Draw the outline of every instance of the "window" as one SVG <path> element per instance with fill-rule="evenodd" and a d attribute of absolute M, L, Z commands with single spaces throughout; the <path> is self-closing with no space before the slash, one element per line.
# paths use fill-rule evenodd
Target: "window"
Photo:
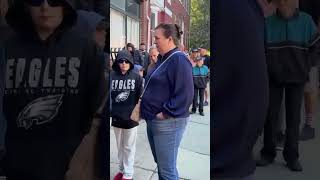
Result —
<path fill-rule="evenodd" d="M 151 14 L 151 29 L 155 29 L 156 25 L 156 15 L 153 11 Z"/>
<path fill-rule="evenodd" d="M 111 0 L 111 4 L 123 10 L 125 10 L 125 4 L 126 0 Z"/>
<path fill-rule="evenodd" d="M 140 38 L 139 29 L 139 21 L 137 21 L 129 17 L 127 17 L 127 43 L 129 43 L 129 42 L 133 44 L 134 44 L 134 46 L 138 48 L 140 43 L 139 42 L 139 36 Z"/>
<path fill-rule="evenodd" d="M 139 17 L 139 3 L 135 0 L 127 0 L 126 11 L 131 14 L 137 17 Z"/>
<path fill-rule="evenodd" d="M 111 9 L 110 12 L 110 27 L 112 27 L 111 31 L 110 32 L 110 47 L 113 48 L 120 48 L 124 47 L 126 42 L 124 41 L 126 40 L 125 33 L 125 16 L 120 13 Z"/>

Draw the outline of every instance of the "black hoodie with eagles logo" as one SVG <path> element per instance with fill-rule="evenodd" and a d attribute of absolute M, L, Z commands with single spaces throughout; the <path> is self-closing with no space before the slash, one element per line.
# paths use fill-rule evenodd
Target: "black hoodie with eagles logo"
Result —
<path fill-rule="evenodd" d="M 138 123 L 130 119 L 130 116 L 134 108 L 138 101 L 142 91 L 142 77 L 138 76 L 140 75 L 132 70 L 134 67 L 132 57 L 128 51 L 124 50 L 119 52 L 115 61 L 112 67 L 114 71 L 111 74 L 111 93 L 112 109 L 111 113 L 112 117 L 112 126 L 120 128 L 129 129 L 134 127 L 138 125 Z M 127 73 L 123 74 L 121 73 L 118 61 L 124 59 L 130 61 L 130 67 Z"/>
<path fill-rule="evenodd" d="M 7 120 L 5 168 L 8 173 L 26 173 L 30 177 L 43 180 L 47 177 L 54 179 L 62 178 L 68 167 L 69 162 L 76 148 L 80 143 L 82 139 L 88 132 L 94 115 L 101 103 L 106 92 L 107 79 L 104 75 L 105 67 L 105 62 L 101 53 L 96 46 L 93 40 L 84 38 L 80 35 L 72 32 L 71 28 L 76 21 L 77 16 L 75 11 L 67 0 L 64 0 L 64 15 L 62 23 L 45 41 L 41 40 L 32 26 L 31 18 L 25 7 L 24 1 L 16 1 L 9 9 L 6 19 L 9 25 L 16 32 L 7 39 L 5 44 L 6 66 L 6 73 L 4 101 L 4 114 Z"/>

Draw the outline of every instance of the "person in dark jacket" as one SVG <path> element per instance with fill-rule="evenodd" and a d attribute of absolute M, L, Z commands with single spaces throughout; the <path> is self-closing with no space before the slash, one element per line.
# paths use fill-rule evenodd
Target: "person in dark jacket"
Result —
<path fill-rule="evenodd" d="M 199 107 L 199 114 L 202 116 L 204 116 L 203 108 L 204 104 L 204 100 L 205 88 L 206 88 L 208 79 L 209 71 L 208 67 L 205 65 L 204 64 L 204 58 L 199 56 L 195 58 L 196 64 L 195 68 L 194 66 L 193 69 L 193 73 L 194 91 L 194 95 L 191 113 L 193 114 L 196 113 L 196 108 L 197 103 Z M 198 98 L 199 96 L 199 100 L 198 102 Z M 199 105 L 198 103 L 199 101 Z"/>
<path fill-rule="evenodd" d="M 107 13 L 108 9 L 108 2 L 110 1 L 104 0 L 71 0 L 72 3 L 77 10 L 80 10 L 93 11 L 100 14 L 101 15 L 105 17 L 109 14 Z"/>
<path fill-rule="evenodd" d="M 126 46 L 126 51 L 127 49 L 130 53 L 133 59 L 133 61 L 134 65 L 138 65 L 143 67 L 144 66 L 142 57 L 138 49 L 137 51 L 132 43 L 128 43 Z"/>
<path fill-rule="evenodd" d="M 211 130 L 212 134 L 211 143 L 211 179 L 218 180 L 226 179 L 231 180 L 248 180 L 253 178 L 256 166 L 252 151 L 257 139 L 262 131 L 266 116 L 268 100 L 268 80 L 266 63 L 264 51 L 264 19 L 262 11 L 256 0 L 241 1 L 233 0 L 214 0 L 213 6 L 211 22 L 213 26 L 212 39 L 213 60 L 214 77 L 211 84 L 214 92 L 213 105 L 213 109 L 210 115 L 213 122 Z"/>
<path fill-rule="evenodd" d="M 100 116 L 96 113 L 104 98 L 106 90 L 105 62 L 92 38 L 84 38 L 70 30 L 76 22 L 77 16 L 76 12 L 67 0 L 53 1 L 41 1 L 27 0 L 25 1 L 17 1 L 9 8 L 6 18 L 8 24 L 16 32 L 5 43 L 5 58 L 7 62 L 6 71 L 6 86 L 4 98 L 4 113 L 7 120 L 6 149 L 7 149 L 4 161 L 5 172 L 8 178 L 14 180 L 18 179 L 49 180 L 64 179 L 65 175 L 69 168 L 69 164 L 78 146 L 90 129 L 93 117 Z"/>
<path fill-rule="evenodd" d="M 267 48 L 266 52 L 269 76 L 269 83 L 270 91 L 269 108 L 264 131 L 264 145 L 261 151 L 261 158 L 257 162 L 257 166 L 265 166 L 271 164 L 274 160 L 276 156 L 276 145 L 275 139 L 276 131 L 275 127 L 279 119 L 279 114 L 283 97 L 283 90 L 285 93 L 286 119 L 286 137 L 283 155 L 289 169 L 293 171 L 302 171 L 302 167 L 299 160 L 299 130 L 300 124 L 302 99 L 304 86 L 308 79 L 311 63 L 310 58 L 314 50 L 318 49 L 320 37 L 311 16 L 303 12 L 296 8 L 296 1 L 286 0 L 275 0 L 277 11 L 273 16 L 269 16 L 266 20 L 266 42 Z"/>
<path fill-rule="evenodd" d="M 105 46 L 106 34 L 106 24 L 105 17 L 95 12 L 91 12 L 83 10 L 77 10 L 78 18 L 77 17 L 77 22 L 73 29 L 74 29 L 74 32 L 84 36 L 88 36 L 89 38 L 93 38 L 97 45 L 101 50 L 103 50 Z"/>
<path fill-rule="evenodd" d="M 144 73 L 144 77 L 146 76 L 147 72 L 147 68 L 151 62 L 150 63 L 150 58 L 149 54 L 146 49 L 146 44 L 144 43 L 140 43 L 140 45 L 139 52 L 143 61 L 142 60 L 143 66 L 144 70 L 145 69 Z"/>
<path fill-rule="evenodd" d="M 144 93 L 142 94 L 141 107 L 141 117 L 147 121 L 147 130 L 148 138 L 154 159 L 158 166 L 159 180 L 178 180 L 179 178 L 178 172 L 176 166 L 178 150 L 182 137 L 189 119 L 189 108 L 192 102 L 194 92 L 193 88 L 192 65 L 184 53 L 178 50 L 179 41 L 181 37 L 182 33 L 179 26 L 175 24 L 159 24 L 155 29 L 155 42 L 159 52 L 158 60 L 154 68 L 149 75 L 146 76 Z"/>
<path fill-rule="evenodd" d="M 316 105 L 318 100 L 319 82 L 319 62 L 314 61 L 310 70 L 309 77 L 308 81 L 305 86 L 304 93 L 305 121 L 303 128 L 301 129 L 300 136 L 300 140 L 309 140 L 315 138 L 315 129 L 313 126 L 313 122 L 316 118 Z M 317 27 L 318 31 L 320 30 L 320 1 L 316 0 L 300 0 L 299 3 L 299 9 L 304 12 L 308 13 L 312 18 Z M 319 59 L 319 55 L 315 59 Z"/>
<path fill-rule="evenodd" d="M 125 50 L 119 52 L 115 61 L 112 67 L 114 71 L 111 74 L 111 91 L 112 109 L 111 113 L 112 117 L 112 124 L 114 131 L 116 139 L 118 152 L 119 166 L 120 171 L 114 178 L 114 180 L 129 180 L 133 179 L 134 168 L 133 167 L 134 163 L 134 159 L 136 148 L 137 130 L 138 122 L 131 120 L 130 116 L 132 112 L 140 97 L 142 90 L 142 78 L 137 73 L 133 72 L 134 65 L 131 56 L 129 52 Z"/>

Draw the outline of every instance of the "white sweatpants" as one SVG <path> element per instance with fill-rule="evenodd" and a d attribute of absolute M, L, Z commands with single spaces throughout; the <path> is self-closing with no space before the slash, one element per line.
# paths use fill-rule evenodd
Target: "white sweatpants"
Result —
<path fill-rule="evenodd" d="M 137 127 L 136 127 L 129 129 L 125 129 L 113 127 L 116 139 L 118 152 L 119 167 L 120 171 L 124 174 L 124 178 L 131 179 L 133 176 L 134 170 L 133 165 L 134 167 L 134 160 L 136 148 L 137 131 Z"/>

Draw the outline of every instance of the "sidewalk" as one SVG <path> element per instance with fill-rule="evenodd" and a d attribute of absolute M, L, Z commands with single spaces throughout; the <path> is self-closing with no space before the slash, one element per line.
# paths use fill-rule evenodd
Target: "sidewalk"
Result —
<path fill-rule="evenodd" d="M 315 119 L 313 123 L 313 127 L 315 127 L 316 137 L 315 139 L 307 141 L 299 141 L 300 161 L 303 168 L 303 172 L 292 172 L 285 166 L 285 162 L 282 155 L 282 151 L 277 151 L 277 156 L 274 163 L 266 167 L 257 167 L 255 174 L 255 180 L 269 180 L 273 179 L 292 180 L 320 180 L 320 171 L 319 167 L 320 157 L 320 115 L 320 111 L 319 107 L 320 98 L 318 98 L 317 114 Z M 260 137 L 255 148 L 256 157 L 259 157 L 259 152 L 262 146 L 262 137 Z M 304 114 L 302 113 L 301 128 L 304 124 Z M 303 113 L 303 108 L 302 111 Z"/>
<path fill-rule="evenodd" d="M 187 180 L 209 180 L 210 174 L 210 106 L 205 106 L 204 110 L 205 116 L 200 116 L 198 113 L 190 116 L 190 121 L 188 124 L 179 149 L 178 160 L 177 165 L 180 177 L 180 179 Z M 158 180 L 156 165 L 154 162 L 148 141 L 146 133 L 146 125 L 145 121 L 141 121 L 138 131 L 137 148 L 135 159 L 135 169 L 134 180 Z M 114 132 L 111 126 L 110 133 L 110 180 L 112 180 L 115 175 L 118 171 L 117 151 Z"/>

